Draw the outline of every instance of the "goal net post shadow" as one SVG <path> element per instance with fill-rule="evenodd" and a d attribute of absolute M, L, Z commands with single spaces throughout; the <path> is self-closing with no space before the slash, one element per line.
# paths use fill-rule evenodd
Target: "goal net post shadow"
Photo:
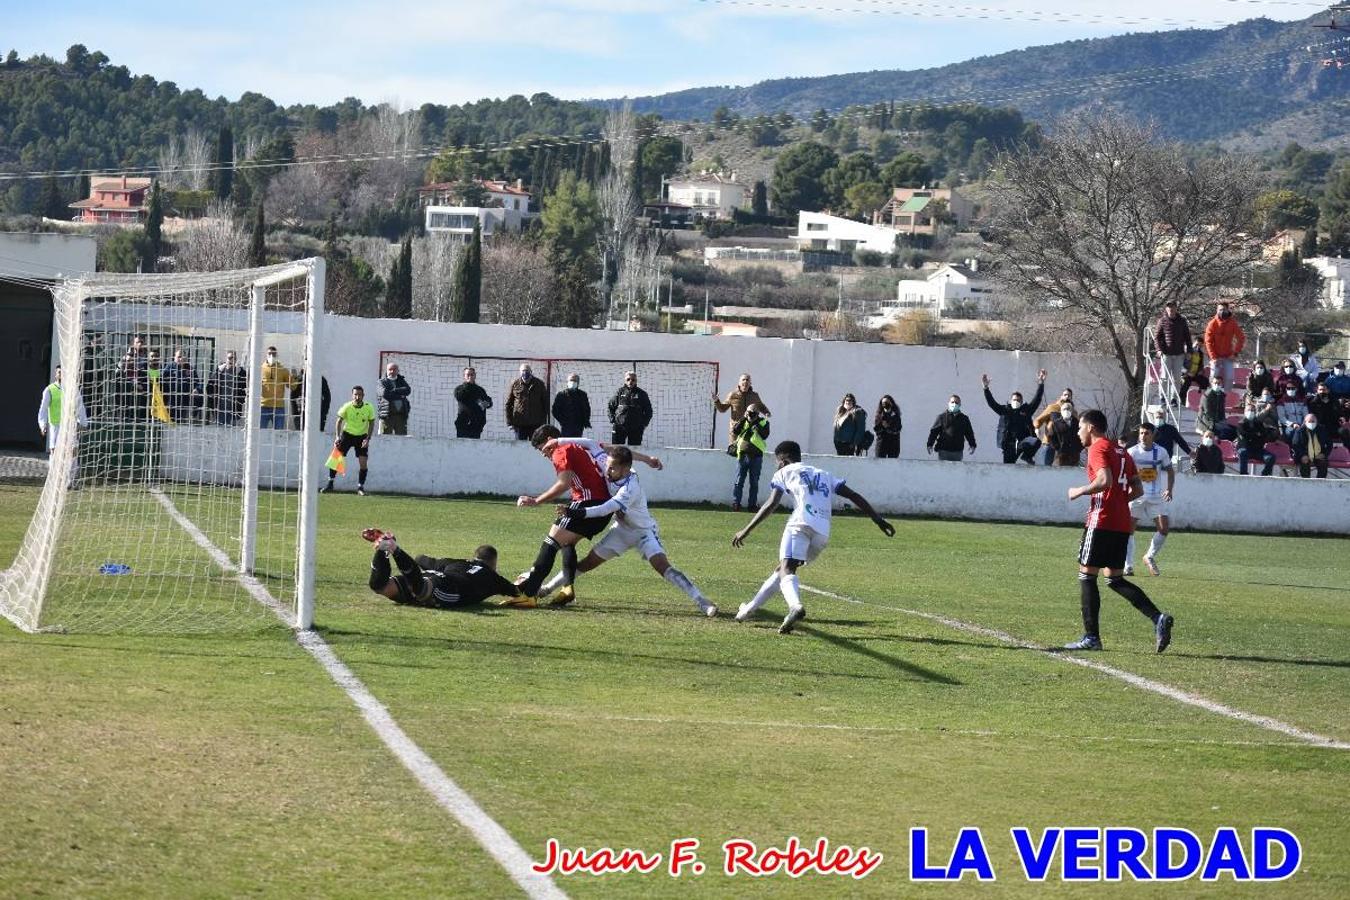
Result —
<path fill-rule="evenodd" d="M 657 447 L 714 448 L 717 440 L 716 415 L 711 398 L 718 389 L 720 366 L 716 361 L 682 360 L 571 358 L 536 356 L 483 356 L 467 354 L 383 350 L 380 354 L 380 376 L 390 363 L 396 364 L 412 388 L 408 434 L 423 438 L 455 438 L 457 407 L 453 391 L 463 380 L 463 369 L 471 367 L 476 370 L 476 380 L 492 400 L 482 439 L 512 440 L 516 436 L 506 422 L 504 405 L 511 383 L 518 377 L 521 364 L 528 364 L 547 389 L 550 417 L 553 401 L 572 373 L 579 376 L 581 389 L 587 393 L 591 411 L 591 427 L 585 435 L 607 441 L 612 436 L 607 406 L 630 370 L 636 373 L 639 386 L 649 394 L 654 415 L 644 434 L 643 445 Z"/>
<path fill-rule="evenodd" d="M 276 618 L 301 629 L 312 626 L 317 495 L 325 454 L 320 424 L 320 351 L 325 271 L 322 259 L 243 270 L 146 275 L 101 274 L 57 284 L 53 289 L 57 347 L 64 388 L 45 481 L 13 564 L 0 573 L 0 613 L 23 630 L 147 633 L 210 633 L 275 627 Z M 269 347 L 276 348 L 276 365 L 267 365 Z"/>

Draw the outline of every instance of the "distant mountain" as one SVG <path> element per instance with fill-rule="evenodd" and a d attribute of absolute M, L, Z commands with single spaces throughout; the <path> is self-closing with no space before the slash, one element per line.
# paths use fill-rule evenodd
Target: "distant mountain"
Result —
<path fill-rule="evenodd" d="M 1043 122 L 1074 109 L 1092 106 L 1115 108 L 1141 118 L 1154 119 L 1166 134 L 1189 142 L 1230 141 L 1251 146 L 1278 144 L 1280 134 L 1264 134 L 1269 125 L 1295 117 L 1301 121 L 1303 141 L 1322 144 L 1343 141 L 1350 129 L 1350 69 L 1323 68 L 1320 58 L 1339 33 L 1310 27 L 1326 16 L 1317 16 L 1300 23 L 1254 19 L 1216 30 L 1182 30 L 1073 41 L 1010 52 L 925 70 L 880 70 L 820 77 L 776 79 L 745 87 L 707 87 L 633 99 L 635 110 L 678 120 L 709 119 L 720 106 L 742 116 L 788 111 L 802 118 L 821 108 L 836 111 L 846 106 L 892 101 L 944 102 L 967 101 L 1016 107 L 1029 119 Z M 1350 41 L 1338 45 L 1350 54 Z"/>

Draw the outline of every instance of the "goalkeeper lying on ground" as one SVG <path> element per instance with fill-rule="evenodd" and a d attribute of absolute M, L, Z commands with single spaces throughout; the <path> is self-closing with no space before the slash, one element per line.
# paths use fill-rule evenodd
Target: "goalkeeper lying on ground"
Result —
<path fill-rule="evenodd" d="M 497 573 L 497 550 L 488 544 L 478 547 L 472 559 L 434 558 L 419 555 L 415 558 L 399 547 L 393 535 L 369 527 L 361 535 L 376 544 L 369 584 L 371 590 L 400 604 L 439 608 L 460 608 L 482 603 L 486 598 L 496 595 L 514 597 L 518 595 L 517 587 Z M 391 575 L 391 559 L 401 574 Z"/>

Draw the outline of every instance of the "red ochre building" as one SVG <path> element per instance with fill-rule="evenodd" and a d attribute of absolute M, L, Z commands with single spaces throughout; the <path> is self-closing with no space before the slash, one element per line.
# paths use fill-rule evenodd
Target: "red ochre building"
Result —
<path fill-rule="evenodd" d="M 79 212 L 74 220 L 82 222 L 135 225 L 143 221 L 146 215 L 147 197 L 151 184 L 151 178 L 133 178 L 125 176 L 110 177 L 91 175 L 90 198 L 70 204 L 71 208 Z"/>

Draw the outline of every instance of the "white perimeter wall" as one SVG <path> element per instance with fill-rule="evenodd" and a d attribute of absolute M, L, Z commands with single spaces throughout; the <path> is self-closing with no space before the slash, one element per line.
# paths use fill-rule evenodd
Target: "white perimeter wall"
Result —
<path fill-rule="evenodd" d="M 886 460 L 821 456 L 806 460 L 841 475 L 884 513 L 939 518 L 1081 524 L 1087 501 L 1068 502 L 1067 488 L 1085 481 L 1083 470 L 982 463 L 947 463 L 925 460 Z M 1350 479 L 1329 480 L 1247 476 L 1186 474 L 1178 477 L 1172 512 L 1173 527 L 1211 531 L 1344 534 L 1350 531 Z M 550 462 L 524 442 L 422 439 L 379 435 L 372 441 L 368 487 L 374 492 L 426 495 L 481 492 L 509 497 L 542 491 L 555 478 Z M 637 466 L 648 496 L 654 501 L 707 502 L 729 505 L 736 463 L 721 450 L 656 450 L 667 466 L 660 472 Z M 163 457 L 167 477 L 236 483 L 242 449 L 242 431 L 210 427 L 166 428 Z M 263 431 L 261 477 L 266 486 L 294 485 L 299 434 Z M 340 491 L 355 489 L 356 460 L 349 456 L 347 473 L 338 483 Z M 761 500 L 766 497 L 773 464 L 768 458 L 761 479 Z M 521 510 L 522 521 L 541 519 L 547 513 Z"/>
<path fill-rule="evenodd" d="M 854 393 L 871 418 L 881 394 L 891 393 L 902 410 L 901 458 L 924 459 L 927 431 L 953 391 L 960 394 L 980 444 L 975 460 L 1000 461 L 1002 456 L 994 444 L 997 417 L 984 403 L 979 375 L 989 373 L 996 399 L 1003 403 L 1015 387 L 1031 400 L 1038 368 L 1048 370 L 1047 398 L 1055 398 L 1063 387 L 1073 386 L 1079 407 L 1120 408 L 1126 396 L 1123 381 L 1113 361 L 1081 354 L 1049 354 L 747 337 L 679 335 L 325 316 L 320 365 L 331 386 L 335 409 L 347 398 L 351 385 L 362 384 L 371 391 L 380 372 L 380 351 L 385 350 L 476 356 L 539 358 L 651 359 L 717 362 L 720 367 L 719 392 L 725 397 L 742 371 L 751 373 L 755 387 L 773 413 L 771 442 L 796 439 L 806 452 L 831 453 L 834 410 L 845 392 Z M 617 385 L 583 384 L 602 422 L 604 406 Z M 505 416 L 500 403 L 508 384 L 482 384 L 498 404 L 488 415 Z M 717 440 L 725 446 L 728 415 L 718 415 Z M 691 402 L 711 407 L 711 398 L 691 398 Z M 412 383 L 414 404 L 418 403 L 418 384 Z M 454 419 L 454 410 L 446 409 L 447 421 Z"/>

